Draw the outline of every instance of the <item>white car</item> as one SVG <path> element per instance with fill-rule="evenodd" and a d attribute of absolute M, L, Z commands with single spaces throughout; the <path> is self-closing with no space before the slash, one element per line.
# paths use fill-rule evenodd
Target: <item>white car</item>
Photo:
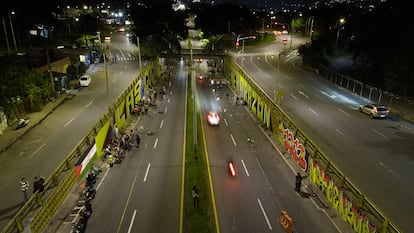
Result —
<path fill-rule="evenodd" d="M 207 121 L 209 124 L 210 125 L 219 125 L 220 119 L 220 117 L 218 113 L 214 112 L 209 112 L 207 116 Z"/>
<path fill-rule="evenodd" d="M 368 115 L 372 118 L 383 118 L 387 117 L 389 113 L 389 109 L 386 106 L 378 104 L 366 104 L 359 107 L 359 111 L 364 113 Z"/>
<path fill-rule="evenodd" d="M 91 77 L 88 75 L 82 75 L 79 80 L 79 85 L 82 87 L 88 87 L 90 85 L 91 81 Z"/>

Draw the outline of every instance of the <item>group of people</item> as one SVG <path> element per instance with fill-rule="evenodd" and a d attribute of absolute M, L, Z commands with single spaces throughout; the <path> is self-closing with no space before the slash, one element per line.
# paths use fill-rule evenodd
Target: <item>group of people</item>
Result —
<path fill-rule="evenodd" d="M 45 179 L 43 176 L 39 176 L 34 178 L 33 189 L 33 193 L 40 192 L 40 193 L 44 191 L 45 185 Z M 25 178 L 21 178 L 20 183 L 19 181 L 20 187 L 20 188 L 23 194 L 23 198 L 24 202 L 27 202 L 28 200 L 29 183 L 29 181 Z"/>
<path fill-rule="evenodd" d="M 106 146 L 105 151 L 105 157 L 107 160 L 110 166 L 112 167 L 114 163 L 120 163 L 126 155 L 126 151 L 129 151 L 134 145 L 138 148 L 140 145 L 141 138 L 140 138 L 139 134 L 132 129 L 124 133 L 119 133 L 119 131 L 117 127 L 115 125 L 114 130 L 114 136 L 110 143 Z"/>

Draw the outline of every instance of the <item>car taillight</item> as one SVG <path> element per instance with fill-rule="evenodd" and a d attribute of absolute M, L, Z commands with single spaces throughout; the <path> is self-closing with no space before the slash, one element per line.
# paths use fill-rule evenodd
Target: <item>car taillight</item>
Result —
<path fill-rule="evenodd" d="M 233 162 L 229 162 L 228 166 L 229 168 L 230 174 L 233 176 L 237 175 L 236 174 L 236 172 Z"/>

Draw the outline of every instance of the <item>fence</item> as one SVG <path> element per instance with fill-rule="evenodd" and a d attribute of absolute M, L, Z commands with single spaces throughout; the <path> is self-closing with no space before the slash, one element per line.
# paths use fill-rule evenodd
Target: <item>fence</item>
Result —
<path fill-rule="evenodd" d="M 321 65 L 317 65 L 315 72 L 317 73 L 329 81 L 340 87 L 352 92 L 353 93 L 377 103 L 383 104 L 390 108 L 391 112 L 398 115 L 408 121 L 414 122 L 414 100 L 404 98 L 400 96 L 387 91 L 382 90 L 376 87 L 374 87 L 357 80 L 339 73 L 335 72 L 328 68 Z"/>

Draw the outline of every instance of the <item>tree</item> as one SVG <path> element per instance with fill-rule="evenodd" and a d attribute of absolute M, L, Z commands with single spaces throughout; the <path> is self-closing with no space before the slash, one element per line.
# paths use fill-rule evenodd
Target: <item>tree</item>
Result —
<path fill-rule="evenodd" d="M 395 1 L 387 1 L 381 4 L 371 12 L 358 19 L 358 26 L 355 31 L 355 38 L 351 48 L 356 62 L 357 60 L 361 71 L 361 77 L 366 77 L 365 80 L 387 90 L 405 96 L 414 96 L 414 73 L 411 68 L 414 52 L 413 46 L 409 46 L 412 42 L 409 36 L 411 31 L 410 23 L 410 9 L 400 2 Z"/>
<path fill-rule="evenodd" d="M 17 58 L 12 56 L 6 56 L 0 59 L 2 66 L 0 66 L 0 82 L 1 86 L 0 90 L 0 104 L 4 109 L 9 118 L 13 118 L 15 115 L 19 115 L 23 113 L 16 112 L 16 109 L 21 109 L 21 111 L 36 111 L 40 110 L 44 100 L 51 95 L 52 91 L 47 78 L 43 78 L 42 76 L 26 66 L 21 58 Z M 15 105 L 20 102 L 24 103 L 24 109 L 18 108 L 20 107 Z"/>

